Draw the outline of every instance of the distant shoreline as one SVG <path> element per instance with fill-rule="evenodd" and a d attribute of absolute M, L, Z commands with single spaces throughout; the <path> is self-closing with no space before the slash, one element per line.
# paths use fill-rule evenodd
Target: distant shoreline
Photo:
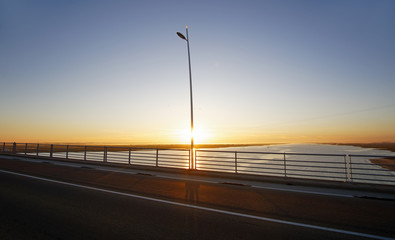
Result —
<path fill-rule="evenodd" d="M 384 142 L 386 143 L 354 143 L 338 144 L 335 145 L 348 145 L 360 147 L 365 148 L 373 148 L 383 150 L 388 150 L 392 152 L 395 152 L 395 143 L 390 143 Z M 395 171 L 395 158 L 388 157 L 390 158 L 369 159 L 370 162 L 379 166 L 386 169 L 393 170 Z"/>
<path fill-rule="evenodd" d="M 380 167 L 388 169 L 393 170 L 395 171 L 395 158 L 381 158 L 379 159 L 368 159 L 373 163 L 379 165 Z M 388 164 L 390 165 L 387 165 Z"/>
<path fill-rule="evenodd" d="M 395 152 L 395 143 L 385 142 L 381 143 L 329 143 L 327 144 L 334 145 L 342 145 L 355 146 L 365 148 L 372 148 L 384 150 L 388 150 L 394 152 Z"/>

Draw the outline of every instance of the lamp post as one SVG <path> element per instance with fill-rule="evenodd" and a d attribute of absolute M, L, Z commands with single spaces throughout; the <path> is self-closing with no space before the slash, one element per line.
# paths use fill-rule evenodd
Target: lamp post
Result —
<path fill-rule="evenodd" d="M 190 106 L 191 112 L 191 145 L 190 147 L 191 151 L 191 155 L 190 160 L 191 158 L 190 164 L 190 168 L 194 169 L 194 151 L 193 153 L 194 148 L 193 129 L 193 104 L 192 85 L 191 64 L 190 55 L 189 39 L 188 32 L 188 26 L 186 26 L 186 37 L 182 34 L 179 32 L 177 32 L 177 34 L 180 38 L 185 40 L 187 43 L 188 56 L 189 68 L 190 89 L 190 102 L 191 108 Z"/>

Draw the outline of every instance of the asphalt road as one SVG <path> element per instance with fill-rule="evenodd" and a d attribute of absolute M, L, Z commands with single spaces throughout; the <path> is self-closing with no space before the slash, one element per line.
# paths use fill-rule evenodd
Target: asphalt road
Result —
<path fill-rule="evenodd" d="M 252 190 L 236 186 L 219 186 L 212 184 L 203 185 L 192 182 L 168 181 L 150 176 L 128 176 L 89 169 L 79 169 L 53 166 L 46 164 L 31 164 L 21 163 L 17 167 L 25 173 L 30 172 L 45 178 L 94 186 L 100 188 L 152 197 L 158 201 L 137 198 L 130 195 L 122 195 L 111 192 L 106 192 L 68 185 L 0 172 L 0 239 L 364 239 L 362 235 L 355 235 L 335 232 L 330 229 L 342 229 L 356 233 L 365 233 L 380 236 L 395 237 L 394 218 L 395 203 L 391 201 L 345 198 L 267 191 Z M 246 215 L 253 215 L 317 226 L 328 227 L 330 231 L 251 218 Z M 5 162 L 0 162 L 1 168 L 12 168 Z M 203 206 L 209 209 L 197 209 L 192 206 Z M 247 216 L 241 216 L 227 213 L 243 213 Z M 118 186 L 126 186 L 119 189 L 113 186 L 115 181 Z M 215 212 L 210 209 L 220 209 L 226 212 Z M 61 179 L 66 174 L 68 178 Z"/>

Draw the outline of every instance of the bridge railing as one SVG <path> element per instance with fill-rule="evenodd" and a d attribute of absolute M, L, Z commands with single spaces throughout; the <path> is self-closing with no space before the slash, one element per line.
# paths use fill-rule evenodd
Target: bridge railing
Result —
<path fill-rule="evenodd" d="M 0 150 L 0 152 L 4 153 L 29 156 L 42 157 L 48 157 L 69 160 L 77 160 L 103 162 L 116 163 L 162 167 L 182 168 L 186 169 L 190 168 L 190 149 L 168 149 L 146 148 L 127 147 L 105 146 L 77 145 L 38 144 L 34 143 L 2 143 Z"/>
<path fill-rule="evenodd" d="M 195 150 L 196 168 L 199 170 L 239 173 L 299 178 L 312 179 L 322 179 L 335 181 L 354 182 L 361 182 L 387 184 L 395 184 L 395 155 L 367 155 L 345 154 L 318 154 L 304 153 L 254 152 L 236 151 L 202 150 Z"/>
<path fill-rule="evenodd" d="M 345 154 L 328 154 L 261 152 L 232 151 L 197 149 L 193 151 L 195 158 L 193 165 L 191 163 L 191 151 L 187 149 L 170 149 L 103 146 L 79 145 L 68 145 L 25 143 L 4 143 L 0 146 L 0 152 L 11 154 L 31 156 L 90 161 L 161 167 L 189 169 L 244 174 L 298 178 L 305 179 L 321 179 L 334 181 L 376 183 L 395 185 L 395 155 L 367 155 Z"/>

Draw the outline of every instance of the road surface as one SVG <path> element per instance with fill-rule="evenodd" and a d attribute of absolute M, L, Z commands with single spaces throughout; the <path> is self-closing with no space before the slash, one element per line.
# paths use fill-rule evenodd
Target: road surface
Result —
<path fill-rule="evenodd" d="M 244 186 L 204 183 L 193 181 L 161 179 L 153 176 L 124 174 L 92 169 L 58 166 L 44 162 L 37 163 L 0 159 L 0 204 L 1 208 L 0 221 L 0 239 L 165 239 L 358 239 L 371 238 L 382 239 L 395 237 L 395 201 L 330 196 L 249 188 Z"/>

